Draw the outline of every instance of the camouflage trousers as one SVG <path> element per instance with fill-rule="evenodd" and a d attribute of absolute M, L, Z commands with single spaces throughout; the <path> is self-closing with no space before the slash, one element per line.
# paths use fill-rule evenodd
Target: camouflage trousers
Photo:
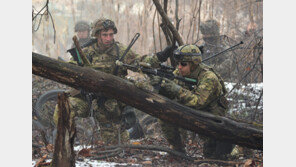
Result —
<path fill-rule="evenodd" d="M 206 136 L 199 135 L 202 140 L 204 141 L 203 150 L 204 156 L 205 158 L 220 159 L 227 159 L 227 157 L 231 152 L 233 148 L 233 144 L 223 142 L 210 138 Z M 159 120 L 162 130 L 164 136 L 167 140 L 174 150 L 185 153 L 185 145 L 184 141 L 187 139 L 187 135 L 186 130 L 183 129 L 173 125 Z"/>
<path fill-rule="evenodd" d="M 95 103 L 94 112 L 94 117 L 99 124 L 99 131 L 100 133 L 99 138 L 106 144 L 118 144 L 119 138 L 122 143 L 128 142 L 129 138 L 129 134 L 127 130 L 123 129 L 121 125 L 121 113 L 119 109 L 117 101 L 114 99 L 110 99 L 103 103 L 104 107 L 96 105 Z M 71 116 L 76 117 L 81 117 L 85 118 L 90 116 L 90 106 L 87 101 L 86 102 L 83 98 L 77 97 L 69 97 L 70 108 L 71 112 Z M 56 106 L 55 111 L 53 116 L 54 122 L 57 126 L 58 118 L 58 113 L 59 111 L 57 105 Z"/>
<path fill-rule="evenodd" d="M 166 138 L 168 142 L 174 150 L 184 153 L 186 153 L 185 149 L 185 145 L 184 141 L 185 141 L 187 137 L 186 130 L 177 127 L 169 123 L 164 122 L 160 120 L 158 120 L 161 126 L 161 129 L 165 138 Z"/>

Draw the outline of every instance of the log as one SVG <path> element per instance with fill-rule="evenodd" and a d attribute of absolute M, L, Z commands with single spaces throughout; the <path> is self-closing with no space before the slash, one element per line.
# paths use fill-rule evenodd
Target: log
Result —
<path fill-rule="evenodd" d="M 253 127 L 248 124 L 239 122 L 220 116 L 216 116 L 201 110 L 196 110 L 180 104 L 158 94 L 137 88 L 134 84 L 121 78 L 86 67 L 80 67 L 67 63 L 58 61 L 42 55 L 32 52 L 32 68 L 33 74 L 53 80 L 70 86 L 77 89 L 83 89 L 90 92 L 101 93 L 107 97 L 114 98 L 162 120 L 173 124 L 188 130 L 223 141 L 229 142 L 253 149 L 263 149 L 263 131 Z"/>
<path fill-rule="evenodd" d="M 55 140 L 54 150 L 52 163 L 52 167 L 75 167 L 75 159 L 74 144 L 74 140 L 76 132 L 74 120 L 73 116 L 71 119 L 69 100 L 68 102 L 67 94 L 63 93 L 62 94 L 58 94 L 58 106 L 59 110 L 58 119 L 57 132 L 57 136 Z"/>

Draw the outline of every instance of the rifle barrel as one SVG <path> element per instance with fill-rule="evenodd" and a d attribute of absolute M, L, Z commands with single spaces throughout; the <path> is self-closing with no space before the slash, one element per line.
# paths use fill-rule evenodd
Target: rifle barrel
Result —
<path fill-rule="evenodd" d="M 194 85 L 198 82 L 195 79 L 178 76 L 176 76 L 171 72 L 166 72 L 158 69 L 150 68 L 141 67 L 125 64 L 123 62 L 122 66 L 134 71 L 135 70 L 139 70 L 143 72 L 144 73 L 158 76 L 163 77 L 170 79 L 170 80 L 175 79 L 179 80 L 192 85 Z"/>
<path fill-rule="evenodd" d="M 136 33 L 129 45 L 121 57 L 119 61 L 122 61 L 125 56 L 130 49 L 139 37 L 140 35 L 140 33 Z"/>
<path fill-rule="evenodd" d="M 209 57 L 202 60 L 202 62 L 203 62 L 207 61 L 223 53 L 228 51 L 233 48 L 242 44 L 243 44 L 243 41 L 241 41 L 241 42 L 237 44 L 232 46 L 227 49 L 224 50 Z"/>
<path fill-rule="evenodd" d="M 126 55 L 127 53 L 139 37 L 140 35 L 140 33 L 136 33 L 129 45 L 119 60 L 120 61 L 122 61 Z M 114 71 L 113 74 L 116 75 L 117 75 L 119 67 L 117 66 L 116 66 Z"/>

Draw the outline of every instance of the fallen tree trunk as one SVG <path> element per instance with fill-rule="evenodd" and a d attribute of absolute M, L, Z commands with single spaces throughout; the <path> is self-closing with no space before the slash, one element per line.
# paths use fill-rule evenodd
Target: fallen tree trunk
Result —
<path fill-rule="evenodd" d="M 37 75 L 65 84 L 78 89 L 83 89 L 90 92 L 100 92 L 107 97 L 114 98 L 138 109 L 153 116 L 174 124 L 183 128 L 214 138 L 254 149 L 263 149 L 263 134 L 262 130 L 257 129 L 247 124 L 234 121 L 227 118 L 213 115 L 203 111 L 197 110 L 184 106 L 158 94 L 137 88 L 134 84 L 121 78 L 85 67 L 81 67 L 58 61 L 36 53 L 32 53 L 33 60 L 32 65 L 33 74 Z"/>

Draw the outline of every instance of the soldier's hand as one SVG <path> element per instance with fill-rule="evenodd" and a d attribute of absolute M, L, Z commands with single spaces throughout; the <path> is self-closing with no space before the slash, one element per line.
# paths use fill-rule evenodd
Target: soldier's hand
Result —
<path fill-rule="evenodd" d="M 150 78 L 150 84 L 153 86 L 159 85 L 161 83 L 162 79 L 161 77 L 152 75 Z"/>
<path fill-rule="evenodd" d="M 153 88 L 147 80 L 143 80 L 139 81 L 135 81 L 135 86 L 143 90 L 146 90 L 153 91 Z"/>
<path fill-rule="evenodd" d="M 162 81 L 160 91 L 159 89 L 159 93 L 171 99 L 174 99 L 178 94 L 181 88 L 181 86 L 180 86 L 171 80 L 164 78 Z"/>
<path fill-rule="evenodd" d="M 164 62 L 167 60 L 170 55 L 173 55 L 173 51 L 177 48 L 175 47 L 177 46 L 173 45 L 174 46 L 170 45 L 168 46 L 162 51 L 156 53 L 157 57 L 158 57 L 159 61 Z"/>

